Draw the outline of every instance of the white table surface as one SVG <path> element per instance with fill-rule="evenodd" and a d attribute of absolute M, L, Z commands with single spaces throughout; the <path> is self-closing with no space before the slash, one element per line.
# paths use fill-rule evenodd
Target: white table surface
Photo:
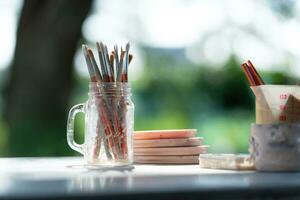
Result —
<path fill-rule="evenodd" d="M 215 191 L 219 194 L 232 194 L 232 191 L 240 192 L 247 191 L 245 194 L 259 194 L 259 191 L 270 191 L 270 194 L 276 194 L 281 191 L 280 195 L 290 194 L 290 188 L 294 192 L 298 191 L 300 187 L 300 173 L 260 173 L 252 171 L 242 171 L 220 170 L 202 169 L 197 165 L 135 165 L 133 170 L 89 170 L 84 167 L 84 162 L 82 157 L 60 157 L 56 158 L 0 158 L 0 199 L 11 198 L 49 198 L 53 197 L 57 198 L 100 197 L 114 197 L 118 195 L 134 197 L 140 198 L 148 195 L 168 195 L 172 194 L 183 195 L 195 194 L 193 195 L 215 195 Z"/>
<path fill-rule="evenodd" d="M 136 176 L 143 175 L 141 176 L 162 175 L 181 175 L 200 174 L 204 174 L 231 173 L 240 173 L 239 171 L 223 170 L 203 169 L 198 166 L 200 165 L 166 165 L 134 164 L 133 169 L 129 168 L 126 171 L 118 170 L 118 168 L 104 171 L 87 169 L 84 161 L 82 157 L 43 157 L 39 158 L 0 158 L 0 175 L 4 175 L 13 176 L 17 174 L 28 174 L 36 176 L 40 176 L 46 178 L 56 178 L 61 176 L 65 177 L 66 176 L 78 175 L 78 173 L 88 172 L 91 173 L 97 173 L 101 172 L 103 174 L 115 176 Z"/>

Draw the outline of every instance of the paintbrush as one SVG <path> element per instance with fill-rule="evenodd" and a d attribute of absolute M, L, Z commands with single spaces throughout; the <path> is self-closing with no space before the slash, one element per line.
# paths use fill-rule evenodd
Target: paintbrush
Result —
<path fill-rule="evenodd" d="M 112 81 L 115 82 L 115 77 L 114 73 L 115 75 L 114 64 L 114 53 L 112 52 L 109 59 L 109 64 L 112 74 Z"/>
<path fill-rule="evenodd" d="M 88 54 L 88 56 L 90 60 L 96 76 L 97 80 L 97 82 L 101 82 L 103 80 L 103 76 L 102 76 L 97 64 L 94 57 L 92 50 L 89 48 L 87 48 Z"/>
<path fill-rule="evenodd" d="M 121 82 L 121 78 L 123 77 L 121 77 L 123 72 L 124 66 L 124 62 L 123 62 L 125 54 L 125 50 L 124 52 L 121 46 L 121 53 L 119 65 L 117 76 L 117 81 L 120 82 Z"/>
<path fill-rule="evenodd" d="M 128 80 L 128 71 L 129 57 L 129 53 L 130 45 L 131 44 L 127 43 L 125 49 L 125 66 L 124 73 L 122 78 L 122 82 L 127 82 Z"/>
<path fill-rule="evenodd" d="M 109 76 L 109 74 L 107 70 L 107 64 L 104 54 L 103 49 L 103 45 L 101 41 L 101 43 L 97 42 L 96 44 L 98 52 L 99 59 L 100 63 L 100 68 L 102 72 L 103 76 L 103 80 L 104 82 L 108 82 L 110 81 Z"/>
<path fill-rule="evenodd" d="M 91 82 L 97 82 L 97 78 L 96 73 L 93 66 L 92 62 L 88 54 L 88 49 L 86 45 L 82 45 L 82 49 L 86 62 L 88 69 L 89 74 Z"/>

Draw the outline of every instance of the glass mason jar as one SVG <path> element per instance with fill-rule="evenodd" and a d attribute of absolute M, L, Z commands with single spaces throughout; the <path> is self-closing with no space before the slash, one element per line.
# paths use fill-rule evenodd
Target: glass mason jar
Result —
<path fill-rule="evenodd" d="M 131 99 L 131 89 L 127 83 L 90 83 L 89 88 L 89 100 L 84 104 L 79 104 L 72 107 L 69 113 L 67 127 L 67 140 L 70 147 L 74 150 L 82 154 L 89 165 L 116 166 L 129 165 L 133 163 L 133 138 L 134 116 L 134 105 Z M 81 112 L 85 113 L 85 129 L 84 144 L 77 144 L 74 140 L 74 120 L 77 113 Z"/>

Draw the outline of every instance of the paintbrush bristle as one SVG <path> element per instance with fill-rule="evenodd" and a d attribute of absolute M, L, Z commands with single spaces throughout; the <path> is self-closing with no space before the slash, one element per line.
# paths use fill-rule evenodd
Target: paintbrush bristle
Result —
<path fill-rule="evenodd" d="M 91 49 L 86 45 L 82 45 L 83 54 L 84 54 L 89 71 L 91 77 L 96 77 L 97 81 L 112 82 L 127 82 L 127 76 L 128 66 L 131 62 L 133 58 L 133 54 L 129 54 L 130 44 L 128 41 L 126 44 L 125 49 L 121 46 L 119 55 L 118 45 L 114 45 L 113 51 L 109 55 L 107 46 L 103 42 L 99 41 L 101 42 L 96 42 L 96 46 L 98 54 L 99 60 L 99 65 L 97 65 L 94 55 Z"/>
<path fill-rule="evenodd" d="M 87 52 L 92 64 L 92 66 L 94 70 L 98 83 L 99 82 L 102 80 L 102 76 L 97 64 L 95 59 L 94 56 L 94 55 L 91 49 L 89 48 L 87 48 Z"/>

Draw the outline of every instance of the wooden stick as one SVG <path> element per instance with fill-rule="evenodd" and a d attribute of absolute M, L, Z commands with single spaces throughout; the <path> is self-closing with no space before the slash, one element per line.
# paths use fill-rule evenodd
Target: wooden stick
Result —
<path fill-rule="evenodd" d="M 255 84 L 255 86 L 261 85 L 261 82 L 259 78 L 256 74 L 254 69 L 247 64 L 246 63 L 244 64 L 248 67 L 247 68 L 250 72 L 251 76 L 254 80 Z"/>
<path fill-rule="evenodd" d="M 246 76 L 246 77 L 248 80 L 251 86 L 255 86 L 255 82 L 252 77 L 250 72 L 246 64 L 244 64 L 246 63 L 242 64 L 242 68 Z"/>
<path fill-rule="evenodd" d="M 263 85 L 264 83 L 264 82 L 257 71 L 256 70 L 255 68 L 249 60 L 248 61 L 248 65 L 247 63 L 243 63 L 242 66 L 242 68 L 251 86 L 256 86 Z"/>
<path fill-rule="evenodd" d="M 125 54 L 125 50 L 124 52 L 122 48 L 121 49 L 120 64 L 118 69 L 117 80 L 119 82 L 123 81 L 122 80 L 121 76 L 122 76 L 124 68 L 124 64 L 123 62 Z"/>
<path fill-rule="evenodd" d="M 115 77 L 114 73 L 115 75 L 114 64 L 114 54 L 113 53 L 110 55 L 109 64 L 112 74 L 112 81 L 115 82 Z"/>
<path fill-rule="evenodd" d="M 246 61 L 248 62 L 248 66 L 252 69 L 255 75 L 255 78 L 256 76 L 260 85 L 266 84 L 264 82 L 257 71 L 253 65 L 250 60 Z"/>
<path fill-rule="evenodd" d="M 89 56 L 88 55 L 88 47 L 86 45 L 82 45 L 82 49 L 86 62 L 88 69 L 89 74 L 90 76 L 91 82 L 97 82 L 96 73 L 93 66 L 92 61 L 91 61 Z"/>
<path fill-rule="evenodd" d="M 102 76 L 97 64 L 94 57 L 92 50 L 89 48 L 87 48 L 89 58 L 90 58 L 92 66 L 94 70 L 97 80 L 97 82 L 101 82 L 103 80 L 103 76 Z"/>
<path fill-rule="evenodd" d="M 126 44 L 125 55 L 125 66 L 123 78 L 122 82 L 128 82 L 128 72 L 129 58 L 129 54 L 130 44 L 128 43 Z"/>
<path fill-rule="evenodd" d="M 114 47 L 115 62 L 115 72 L 116 82 L 117 80 L 117 76 L 118 70 L 120 66 L 119 67 L 120 64 L 119 59 L 118 48 L 116 44 Z"/>
<path fill-rule="evenodd" d="M 108 74 L 105 60 L 104 55 L 102 48 L 103 44 L 98 42 L 96 44 L 98 52 L 99 59 L 100 63 L 100 68 L 102 72 L 103 76 L 103 81 L 105 82 L 109 82 L 109 78 Z"/>

